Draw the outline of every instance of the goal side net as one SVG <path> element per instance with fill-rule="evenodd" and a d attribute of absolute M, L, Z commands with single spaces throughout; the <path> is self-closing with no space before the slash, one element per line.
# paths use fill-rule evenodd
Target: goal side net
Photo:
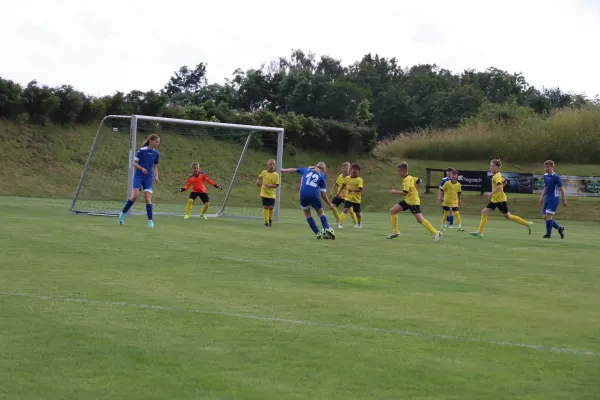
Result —
<path fill-rule="evenodd" d="M 262 206 L 259 187 L 255 184 L 260 172 L 265 169 L 268 159 L 275 159 L 277 171 L 282 166 L 284 133 L 283 128 L 231 124 L 136 115 L 128 116 L 111 116 L 102 120 L 95 136 L 72 201 L 70 212 L 77 214 L 117 216 L 133 192 L 134 162 L 135 155 L 149 135 L 158 134 L 162 141 L 157 149 L 160 153 L 158 167 L 159 183 L 153 183 L 152 203 L 154 215 L 185 216 L 185 207 L 192 189 L 179 193 L 177 189 L 183 187 L 192 173 L 191 163 L 199 162 L 201 171 L 218 184 L 223 186 L 223 191 L 205 183 L 211 205 L 206 215 L 212 217 L 234 217 L 262 219 Z M 133 215 L 146 215 L 143 190 L 128 214 Z M 279 221 L 281 184 L 276 190 L 277 194 L 273 218 Z M 191 216 L 199 217 L 203 204 L 198 196 L 193 205 Z"/>

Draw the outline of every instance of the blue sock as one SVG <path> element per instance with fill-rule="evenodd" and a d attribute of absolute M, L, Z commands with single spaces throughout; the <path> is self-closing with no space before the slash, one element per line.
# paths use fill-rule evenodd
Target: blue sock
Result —
<path fill-rule="evenodd" d="M 454 222 L 454 216 L 449 216 L 447 217 L 448 223 L 451 226 L 453 226 Z"/>
<path fill-rule="evenodd" d="M 323 229 L 328 229 L 329 227 L 328 221 L 327 218 L 325 214 L 324 214 L 320 216 L 321 223 L 323 227 Z"/>
<path fill-rule="evenodd" d="M 307 221 L 310 227 L 316 235 L 317 234 L 319 233 L 319 230 L 313 217 L 312 216 L 307 218 Z"/>
<path fill-rule="evenodd" d="M 152 216 L 153 210 L 152 204 L 146 204 L 146 209 L 149 222 L 151 219 L 152 221 L 153 214 Z"/>
<path fill-rule="evenodd" d="M 552 231 L 553 224 L 553 220 L 546 220 L 546 233 L 547 235 L 551 235 Z"/>
<path fill-rule="evenodd" d="M 123 213 L 127 213 L 129 209 L 133 206 L 134 202 L 129 199 L 128 199 L 122 211 Z"/>
<path fill-rule="evenodd" d="M 552 226 L 553 228 L 558 230 L 559 229 L 561 228 L 559 224 L 554 220 L 552 220 Z"/>

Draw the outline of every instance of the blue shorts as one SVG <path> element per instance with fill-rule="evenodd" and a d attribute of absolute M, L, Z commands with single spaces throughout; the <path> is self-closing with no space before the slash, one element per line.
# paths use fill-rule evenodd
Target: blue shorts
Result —
<path fill-rule="evenodd" d="M 133 189 L 137 189 L 141 190 L 142 188 L 145 192 L 149 192 L 151 193 L 153 192 L 152 187 L 153 179 L 152 174 L 149 173 L 145 175 L 141 173 L 136 173 L 134 174 L 133 183 Z"/>
<path fill-rule="evenodd" d="M 322 206 L 322 202 L 320 197 L 314 197 L 302 198 L 301 196 L 300 200 L 300 204 L 301 208 L 305 210 L 310 209 L 311 206 L 317 210 L 323 208 Z"/>
<path fill-rule="evenodd" d="M 560 199 L 559 198 L 549 199 L 547 197 L 544 203 L 542 213 L 545 214 L 555 214 L 558 207 L 560 203 Z"/>

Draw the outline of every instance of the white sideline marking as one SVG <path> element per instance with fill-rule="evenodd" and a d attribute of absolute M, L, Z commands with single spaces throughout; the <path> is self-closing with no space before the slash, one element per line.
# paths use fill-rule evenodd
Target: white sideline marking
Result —
<path fill-rule="evenodd" d="M 243 262 L 254 263 L 267 263 L 271 264 L 275 263 L 288 264 L 295 264 L 304 263 L 304 260 L 287 259 L 289 260 L 269 259 L 251 259 L 234 257 L 224 256 L 218 256 L 218 258 L 223 260 Z"/>
<path fill-rule="evenodd" d="M 461 337 L 452 335 L 379 328 L 370 327 L 348 324 L 339 324 L 263 316 L 256 315 L 214 311 L 148 304 L 141 304 L 103 300 L 95 300 L 44 295 L 36 295 L 24 293 L 8 292 L 0 292 L 0 296 L 16 297 L 68 302 L 105 305 L 144 309 L 155 309 L 160 310 L 193 313 L 240 318 L 253 320 L 301 325 L 348 330 L 355 330 L 374 333 L 393 334 L 404 336 L 409 336 L 436 339 L 473 342 L 477 342 L 485 344 L 491 344 L 508 347 L 514 347 L 530 349 L 553 353 L 563 353 L 577 355 L 583 355 L 595 357 L 600 357 L 600 352 L 562 347 L 551 347 L 540 345 L 513 342 L 489 340 L 473 337 Z"/>

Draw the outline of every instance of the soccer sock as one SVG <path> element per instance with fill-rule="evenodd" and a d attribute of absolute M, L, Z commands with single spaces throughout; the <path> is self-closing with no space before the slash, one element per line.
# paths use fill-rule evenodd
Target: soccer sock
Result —
<path fill-rule="evenodd" d="M 478 230 L 479 233 L 483 233 L 486 225 L 487 223 L 488 217 L 486 214 L 482 214 Z"/>
<path fill-rule="evenodd" d="M 324 214 L 320 216 L 321 223 L 323 227 L 323 229 L 328 229 L 329 227 L 328 221 L 327 218 L 325 214 Z"/>
<path fill-rule="evenodd" d="M 454 223 L 454 217 L 453 215 L 449 215 L 448 217 L 448 221 L 449 225 L 453 225 Z"/>
<path fill-rule="evenodd" d="M 551 235 L 553 226 L 553 220 L 546 220 L 546 233 L 549 237 Z"/>
<path fill-rule="evenodd" d="M 443 227 L 446 223 L 448 216 L 448 211 L 444 211 L 443 214 L 442 221 L 442 225 Z"/>
<path fill-rule="evenodd" d="M 340 215 L 338 209 L 334 207 L 332 210 L 334 216 L 337 221 L 341 220 L 340 219 Z"/>
<path fill-rule="evenodd" d="M 438 232 L 431 224 L 428 220 L 424 219 L 421 223 L 424 227 L 434 235 L 437 235 L 438 233 Z"/>
<path fill-rule="evenodd" d="M 204 215 L 210 206 L 210 202 L 206 202 L 206 204 L 205 202 L 201 211 L 201 215 Z"/>
<path fill-rule="evenodd" d="M 529 223 L 525 220 L 515 215 L 510 215 L 509 220 L 519 223 L 519 224 L 527 226 L 528 224 Z"/>
<path fill-rule="evenodd" d="M 345 213 L 341 213 L 339 218 L 340 224 L 343 224 L 344 223 L 346 218 L 347 218 L 347 214 Z"/>
<path fill-rule="evenodd" d="M 272 220 L 274 213 L 274 209 L 272 208 L 270 208 L 268 209 L 269 213 L 269 220 Z"/>
<path fill-rule="evenodd" d="M 310 227 L 316 235 L 317 234 L 319 233 L 319 230 L 313 217 L 311 216 L 307 218 L 307 221 Z"/>
<path fill-rule="evenodd" d="M 356 215 L 356 223 L 361 223 L 362 221 L 362 214 L 358 213 L 354 215 Z"/>
<path fill-rule="evenodd" d="M 152 204 L 146 204 L 146 209 L 149 222 L 150 221 L 153 219 L 153 208 Z"/>
<path fill-rule="evenodd" d="M 188 199 L 185 209 L 186 215 L 190 215 L 193 205 L 194 201 L 192 199 Z"/>
<path fill-rule="evenodd" d="M 552 222 L 552 226 L 553 228 L 558 230 L 559 229 L 562 227 L 553 219 Z"/>
<path fill-rule="evenodd" d="M 456 212 L 455 210 L 454 215 L 456 219 L 457 224 L 460 226 L 461 224 L 461 219 L 460 214 L 457 210 Z"/>
<path fill-rule="evenodd" d="M 267 208 L 263 208 L 263 214 L 264 222 L 267 223 L 269 222 L 269 210 Z"/>
<path fill-rule="evenodd" d="M 397 214 L 393 214 L 392 216 L 391 214 L 392 228 L 392 232 L 395 233 L 399 233 L 399 218 Z"/>
<path fill-rule="evenodd" d="M 358 223 L 358 219 L 357 215 L 354 211 L 352 207 L 351 209 L 350 207 L 349 212 L 354 224 L 356 224 Z"/>
<path fill-rule="evenodd" d="M 122 211 L 123 213 L 127 213 L 129 209 L 133 206 L 134 202 L 129 199 L 128 199 Z"/>

